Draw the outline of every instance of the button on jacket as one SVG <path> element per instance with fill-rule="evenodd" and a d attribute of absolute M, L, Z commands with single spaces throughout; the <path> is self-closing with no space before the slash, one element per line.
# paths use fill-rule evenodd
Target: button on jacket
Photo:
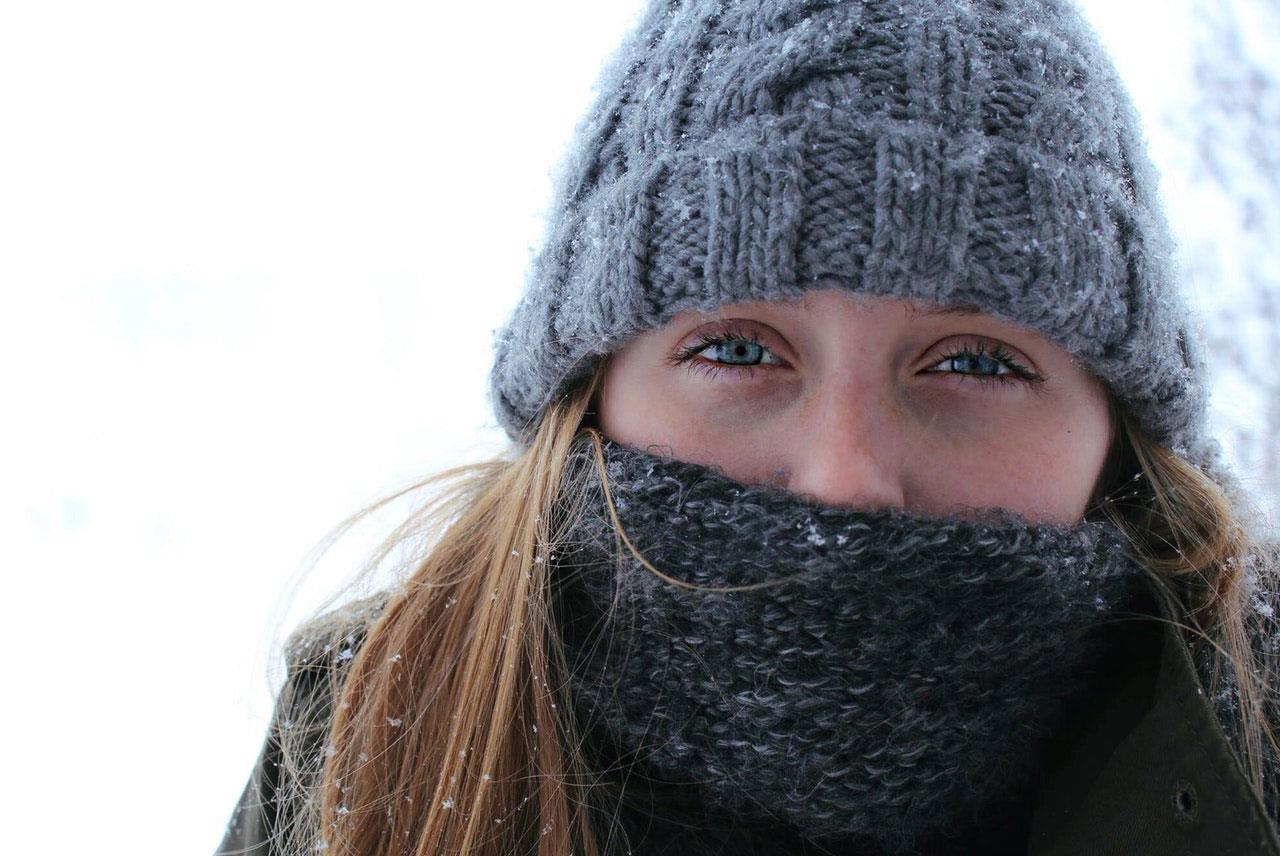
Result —
<path fill-rule="evenodd" d="M 1050 747 L 1037 791 L 1028 797 L 1029 815 L 1002 815 L 998 808 L 984 824 L 995 837 L 983 840 L 982 856 L 1007 853 L 1031 856 L 1280 856 L 1275 806 L 1265 806 L 1252 791 L 1206 695 L 1190 655 L 1170 620 L 1180 615 L 1176 604 L 1151 588 L 1139 617 L 1107 625 L 1109 658 L 1095 689 L 1073 706 Z M 276 856 L 272 834 L 292 817 L 297 809 L 282 798 L 277 737 L 285 701 L 309 697 L 328 686 L 304 657 L 290 664 L 289 677 L 269 736 L 217 853 Z M 802 842 L 800 832 L 773 827 L 691 835 L 685 822 L 663 828 L 664 807 L 687 818 L 688 805 L 666 805 L 651 792 L 642 808 L 622 806 L 634 814 L 628 828 L 644 830 L 643 837 L 633 841 L 636 856 L 733 852 L 738 856 L 756 852 L 778 856 L 815 852 Z"/>

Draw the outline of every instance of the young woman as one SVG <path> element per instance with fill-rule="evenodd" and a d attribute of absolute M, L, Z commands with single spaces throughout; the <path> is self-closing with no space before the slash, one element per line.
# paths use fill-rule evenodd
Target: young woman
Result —
<path fill-rule="evenodd" d="M 429 544 L 398 588 L 318 618 L 290 641 L 290 673 L 262 756 L 219 853 L 484 854 L 1277 854 L 1275 549 L 1252 535 L 1238 488 L 1205 430 L 1204 364 L 1172 274 L 1169 239 L 1132 107 L 1096 39 L 1067 0 L 655 0 L 607 72 L 558 186 L 560 205 L 526 293 L 499 341 L 492 382 L 495 407 L 514 444 L 510 457 L 441 474 L 434 502 L 391 537 L 373 565 L 403 544 Z"/>

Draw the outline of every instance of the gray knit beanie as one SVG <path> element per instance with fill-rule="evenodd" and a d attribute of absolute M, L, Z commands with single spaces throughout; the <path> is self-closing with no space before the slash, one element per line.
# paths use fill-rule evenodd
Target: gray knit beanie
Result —
<path fill-rule="evenodd" d="M 496 344 L 491 393 L 500 422 L 516 442 L 528 442 L 546 405 L 638 332 L 654 328 L 683 310 L 750 300 L 791 298 L 818 286 L 948 304 L 970 304 L 995 317 L 1034 329 L 1075 355 L 1104 380 L 1150 436 L 1206 469 L 1217 471 L 1219 450 L 1205 431 L 1204 363 L 1178 284 L 1170 235 L 1134 108 L 1107 55 L 1071 0 L 654 0 L 609 65 L 558 182 L 545 244 L 533 264 L 525 294 Z"/>

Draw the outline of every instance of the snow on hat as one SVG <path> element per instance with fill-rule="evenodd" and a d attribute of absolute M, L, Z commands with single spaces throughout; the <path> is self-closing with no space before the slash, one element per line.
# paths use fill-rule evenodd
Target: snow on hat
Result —
<path fill-rule="evenodd" d="M 490 392 L 501 424 L 516 442 L 528 442 L 545 407 L 636 333 L 657 327 L 682 310 L 744 301 L 791 298 L 818 286 L 946 304 L 969 304 L 992 316 L 1034 329 L 1078 357 L 1108 385 L 1148 435 L 1202 466 L 1217 468 L 1218 445 L 1207 437 L 1204 357 L 1180 292 L 1171 237 L 1135 110 L 1100 42 L 1070 0 L 654 0 L 608 66 L 559 177 L 545 243 L 532 264 L 525 293 L 497 340 Z"/>

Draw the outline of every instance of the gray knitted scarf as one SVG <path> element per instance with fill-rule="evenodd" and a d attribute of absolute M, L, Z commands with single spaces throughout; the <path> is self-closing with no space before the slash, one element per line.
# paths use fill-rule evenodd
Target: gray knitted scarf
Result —
<path fill-rule="evenodd" d="M 587 486 L 588 504 L 569 530 L 572 546 L 557 564 L 567 611 L 565 638 L 574 676 L 570 683 L 578 719 L 652 774 L 696 790 L 698 800 L 748 822 L 769 817 L 815 842 L 859 842 L 869 850 L 899 854 L 1027 784 L 1069 698 L 1083 689 L 1097 648 L 1087 631 L 1123 610 L 1141 574 L 1118 532 L 1105 524 L 1031 525 L 1009 512 L 995 511 L 977 521 L 821 506 L 782 491 L 739 484 L 710 469 L 605 443 L 608 484 L 624 532 L 652 565 L 677 580 L 705 587 L 749 586 L 793 578 L 781 584 L 730 593 L 696 591 L 666 582 L 641 565 L 617 537 L 588 448 L 570 457 Z"/>

